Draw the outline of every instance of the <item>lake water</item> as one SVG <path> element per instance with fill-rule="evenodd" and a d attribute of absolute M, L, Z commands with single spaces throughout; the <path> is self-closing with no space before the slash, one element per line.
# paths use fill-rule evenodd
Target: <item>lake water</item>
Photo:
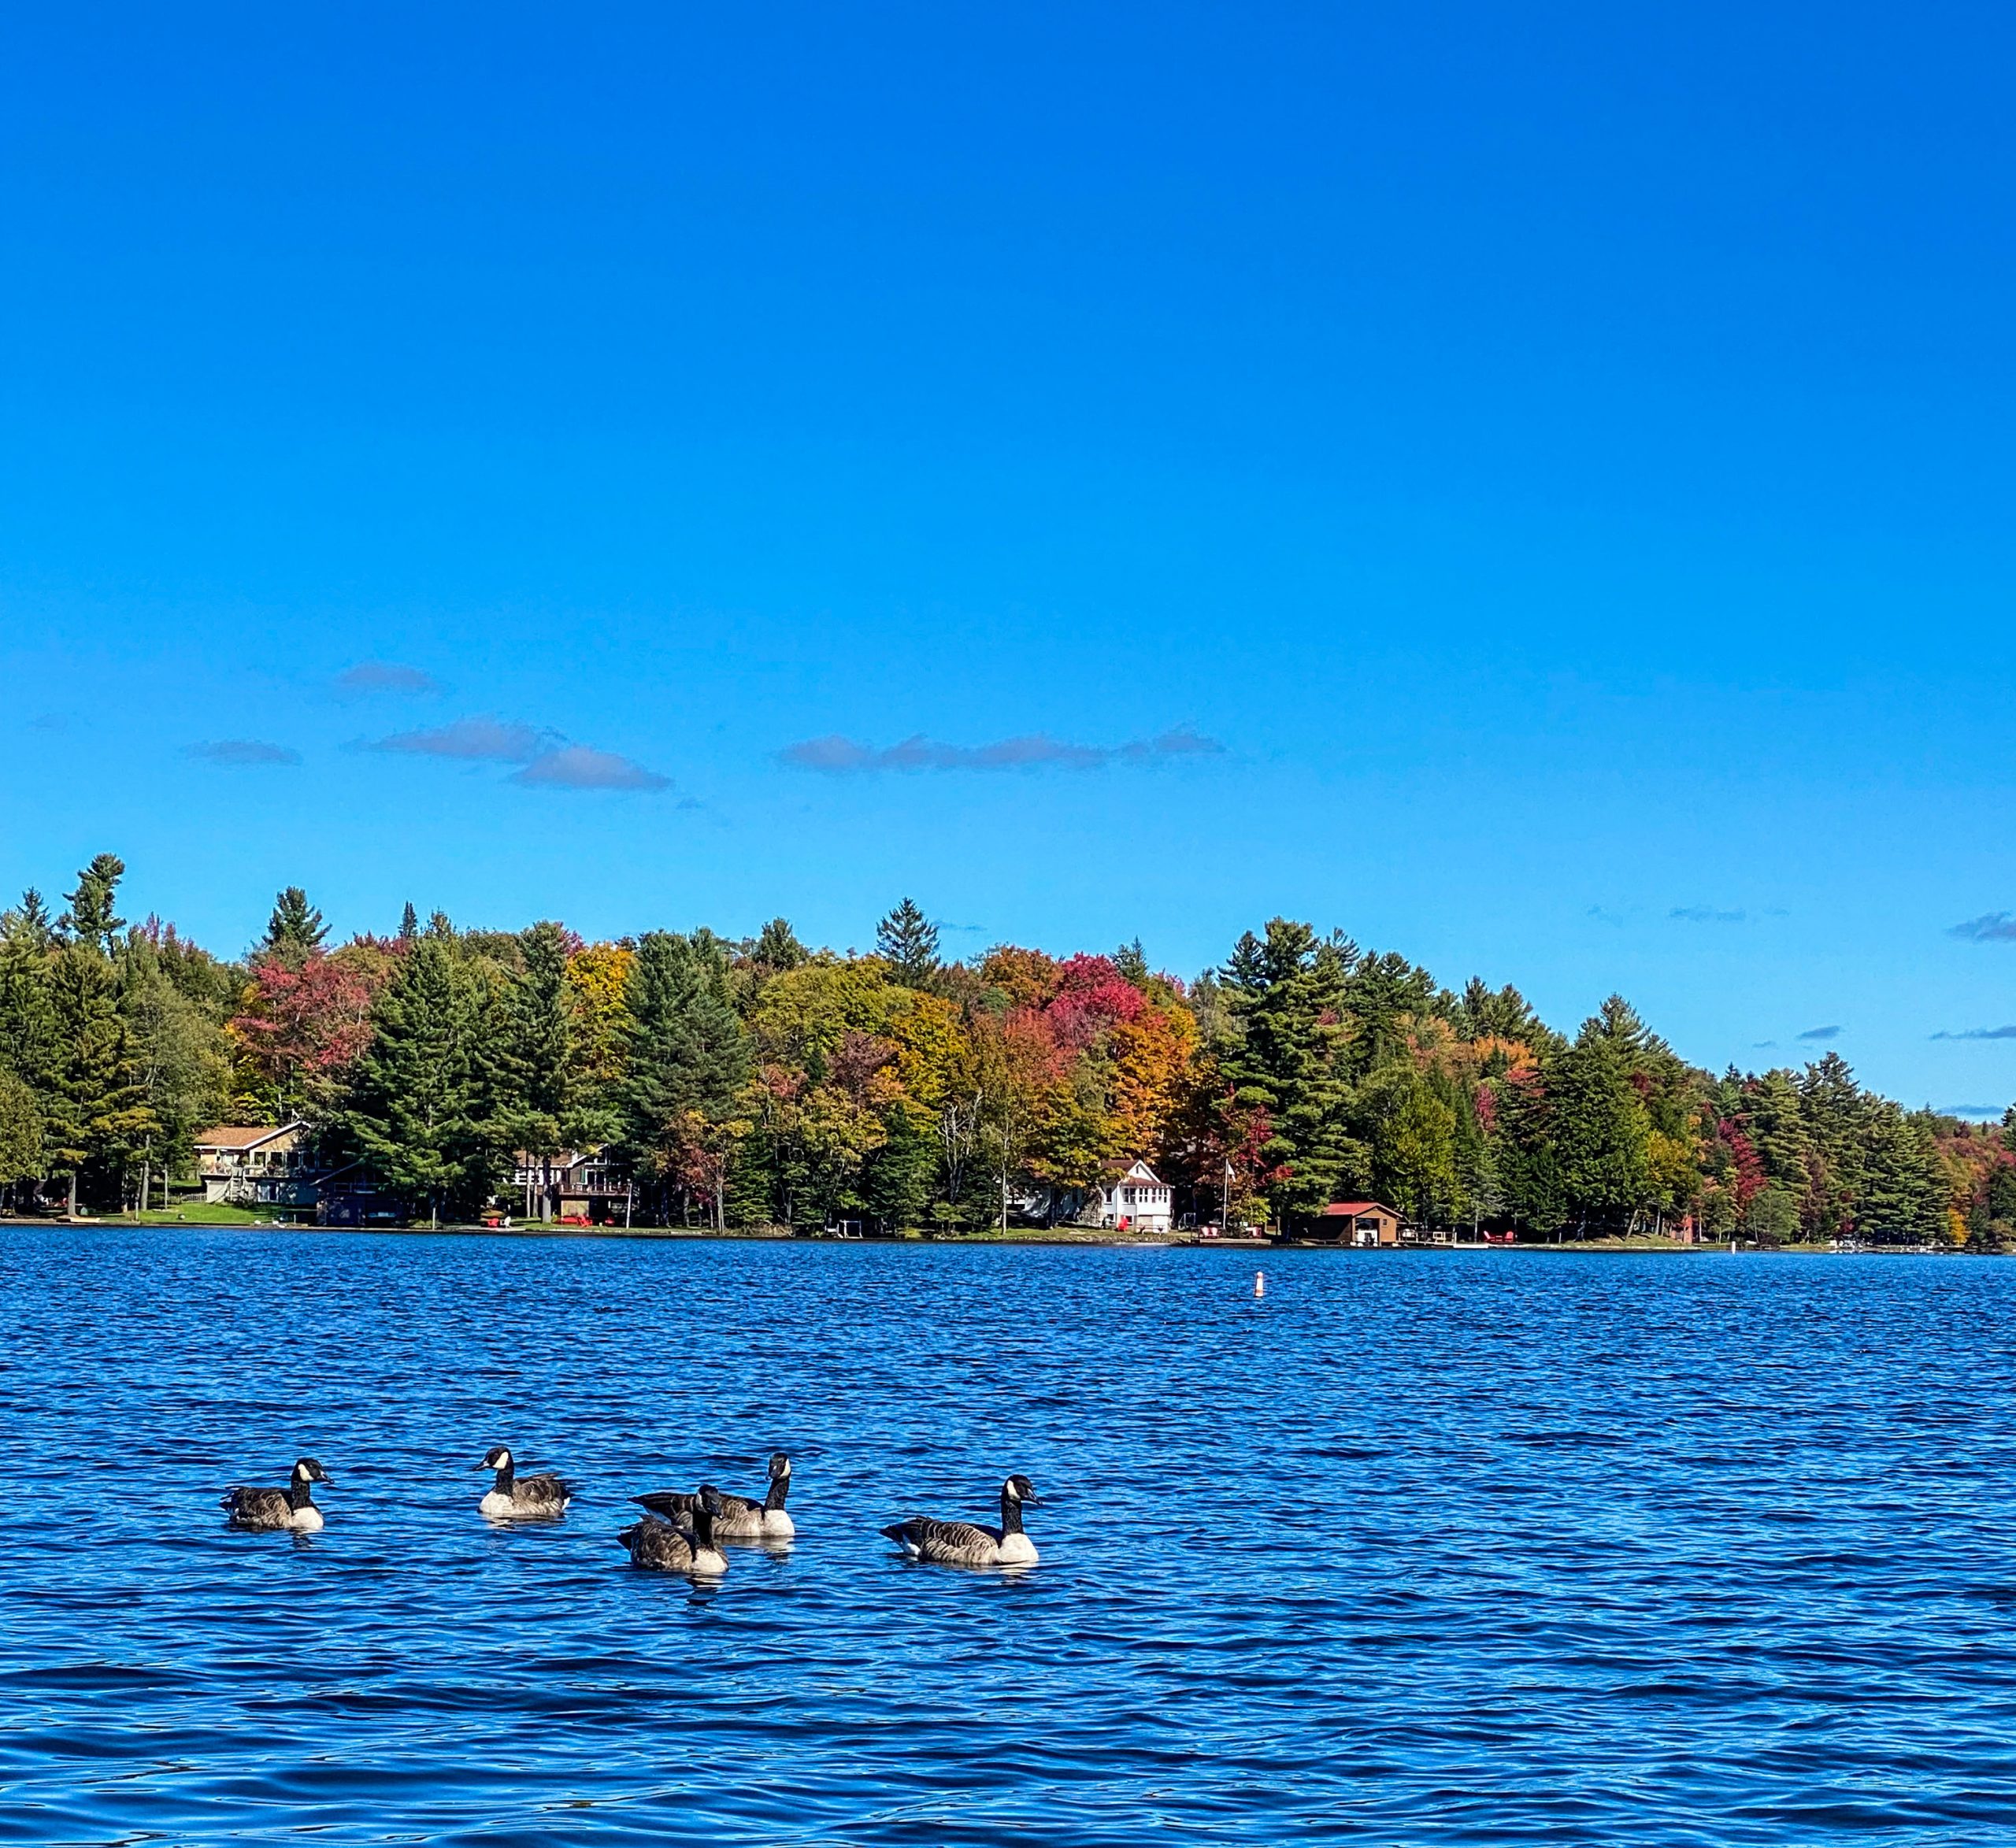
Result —
<path fill-rule="evenodd" d="M 1231 1253 L 0 1229 L 0 1841 L 391 1842 L 1205 1842 L 2006 1843 L 2016 1836 L 2016 1265 L 1966 1261 L 1279 1253 L 1257 1303 L 1251 1256 Z M 772 1446 L 792 1453 L 799 1542 L 787 1556 L 740 1550 L 717 1588 L 633 1572 L 613 1539 L 632 1492 L 710 1480 L 755 1493 Z M 893 1557 L 877 1527 L 915 1511 L 992 1517 L 1000 1479 L 1022 1469 L 1047 1498 L 1028 1522 L 1043 1561 L 1021 1576 L 916 1568 Z M 580 1484 L 564 1524 L 495 1532 L 476 1516 L 479 1456 L 498 1441 Z M 228 1534 L 215 1500 L 232 1481 L 275 1482 L 306 1452 L 335 1478 L 317 1537 Z"/>

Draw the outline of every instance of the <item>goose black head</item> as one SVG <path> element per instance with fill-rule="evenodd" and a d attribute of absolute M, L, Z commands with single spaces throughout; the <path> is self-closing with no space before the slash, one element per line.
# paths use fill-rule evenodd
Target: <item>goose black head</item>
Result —
<path fill-rule="evenodd" d="M 477 1466 L 480 1469 L 501 1470 L 512 1466 L 513 1461 L 511 1451 L 507 1446 L 498 1446 L 491 1448 Z"/>
<path fill-rule="evenodd" d="M 1017 1473 L 1007 1479 L 1003 1486 L 1003 1495 L 1008 1499 L 1025 1505 L 1039 1505 L 1039 1498 L 1029 1479 L 1025 1475 Z"/>
<path fill-rule="evenodd" d="M 713 1485 L 702 1485 L 699 1492 L 700 1505 L 710 1517 L 717 1517 L 724 1512 L 724 1505 L 717 1490 Z"/>
<path fill-rule="evenodd" d="M 319 1461 L 313 1457 L 303 1457 L 298 1460 L 294 1467 L 293 1476 L 297 1482 L 310 1482 L 331 1485 L 332 1480 Z"/>
<path fill-rule="evenodd" d="M 791 1472 L 791 1460 L 786 1454 L 780 1451 L 774 1451 L 770 1457 L 768 1469 L 768 1477 L 773 1480 L 788 1477 Z"/>

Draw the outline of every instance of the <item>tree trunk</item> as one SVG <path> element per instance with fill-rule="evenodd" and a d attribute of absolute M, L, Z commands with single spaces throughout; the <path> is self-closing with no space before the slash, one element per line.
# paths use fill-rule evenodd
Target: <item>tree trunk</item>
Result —
<path fill-rule="evenodd" d="M 66 1217 L 73 1220 L 77 1217 L 78 1176 L 74 1169 L 68 1177 Z"/>

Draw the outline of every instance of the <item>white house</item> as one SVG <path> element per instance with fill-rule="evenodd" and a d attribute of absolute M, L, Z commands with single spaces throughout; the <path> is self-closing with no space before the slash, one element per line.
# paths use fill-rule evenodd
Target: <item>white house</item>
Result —
<path fill-rule="evenodd" d="M 1100 1226 L 1136 1231 L 1167 1233 L 1173 1221 L 1173 1189 L 1158 1178 L 1143 1161 L 1136 1160 L 1121 1176 L 1095 1190 L 1088 1204 L 1087 1217 L 1095 1218 Z"/>

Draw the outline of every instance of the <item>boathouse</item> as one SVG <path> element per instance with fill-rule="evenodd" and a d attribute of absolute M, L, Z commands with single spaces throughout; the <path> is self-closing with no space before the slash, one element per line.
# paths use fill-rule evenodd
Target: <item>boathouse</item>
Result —
<path fill-rule="evenodd" d="M 1317 1239 L 1362 1247 L 1396 1246 L 1402 1241 L 1403 1222 L 1400 1213 L 1377 1202 L 1358 1201 L 1333 1203 L 1325 1207 L 1310 1227 L 1310 1236 Z"/>

